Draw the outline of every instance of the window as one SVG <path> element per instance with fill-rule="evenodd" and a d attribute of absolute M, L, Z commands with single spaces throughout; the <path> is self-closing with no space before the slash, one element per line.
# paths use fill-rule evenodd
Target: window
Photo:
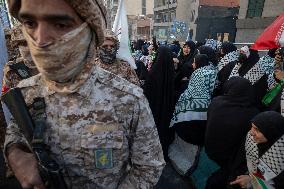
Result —
<path fill-rule="evenodd" d="M 176 13 L 175 12 L 171 12 L 171 21 L 174 21 L 176 18 Z"/>
<path fill-rule="evenodd" d="M 146 0 L 142 0 L 142 15 L 146 15 Z"/>
<path fill-rule="evenodd" d="M 249 0 L 248 8 L 247 13 L 247 17 L 251 18 L 254 17 L 261 17 L 264 5 L 265 0 Z"/>

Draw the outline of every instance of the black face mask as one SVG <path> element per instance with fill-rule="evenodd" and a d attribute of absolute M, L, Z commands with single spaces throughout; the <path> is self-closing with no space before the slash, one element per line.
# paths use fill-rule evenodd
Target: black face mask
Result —
<path fill-rule="evenodd" d="M 247 62 L 248 59 L 246 55 L 244 54 L 240 54 L 238 58 L 239 63 L 243 64 Z"/>
<path fill-rule="evenodd" d="M 116 59 L 117 49 L 118 48 L 107 49 L 103 48 L 99 48 L 98 51 L 98 55 L 102 61 L 102 62 L 106 64 L 110 64 L 114 63 L 115 59 Z"/>

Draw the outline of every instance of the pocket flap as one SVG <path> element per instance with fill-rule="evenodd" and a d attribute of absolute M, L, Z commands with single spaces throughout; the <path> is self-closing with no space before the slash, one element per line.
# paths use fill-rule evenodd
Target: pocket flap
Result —
<path fill-rule="evenodd" d="M 105 148 L 118 149 L 122 148 L 123 142 L 123 131 L 103 131 L 105 132 L 89 133 L 85 134 L 81 136 L 81 146 L 82 148 L 91 149 L 96 149 Z"/>

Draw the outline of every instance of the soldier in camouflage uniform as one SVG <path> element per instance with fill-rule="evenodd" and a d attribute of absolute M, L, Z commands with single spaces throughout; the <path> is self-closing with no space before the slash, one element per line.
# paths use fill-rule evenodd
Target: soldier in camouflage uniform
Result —
<path fill-rule="evenodd" d="M 119 48 L 119 41 L 116 35 L 110 30 L 106 30 L 104 43 L 98 48 L 98 57 L 97 63 L 98 65 L 106 70 L 111 72 L 123 78 L 136 85 L 140 86 L 139 78 L 137 76 L 135 72 L 127 62 L 123 60 L 115 58 Z"/>
<path fill-rule="evenodd" d="M 25 40 L 21 30 L 21 25 L 15 25 L 12 30 L 6 30 L 6 35 L 7 41 L 9 62 L 4 66 L 3 70 L 2 93 L 5 93 L 9 89 L 17 86 L 17 85 L 21 80 L 26 79 L 34 75 L 39 74 L 32 60 Z M 0 115 L 1 123 L 1 127 L 0 136 L 5 133 L 6 123 L 4 118 L 4 114 L 1 107 Z M 0 140 L 4 140 L 4 137 L 0 137 Z M 4 144 L 0 141 L 0 144 L 2 145 Z"/>
<path fill-rule="evenodd" d="M 27 44 L 26 40 L 24 38 L 21 28 L 22 26 L 19 24 L 12 28 L 9 42 L 12 49 L 13 48 L 13 52 L 18 54 L 14 56 L 14 60 L 13 58 L 4 66 L 3 70 L 2 93 L 4 93 L 11 88 L 13 88 L 17 86 L 20 81 L 28 78 L 38 74 L 39 73 L 35 65 L 32 60 Z M 4 119 L 3 125 L 3 126 L 0 131 L 0 135 L 4 134 L 5 137 L 5 129 L 7 126 L 5 121 Z M 8 169 L 6 174 L 8 178 L 9 177 L 13 175 L 12 174 Z M 0 118 L 4 118 L 4 113 L 0 111 Z M 0 141 L 1 142 L 1 146 L 3 146 L 4 142 Z M 6 138 L 4 137 L 0 139 L 1 140 L 2 139 Z M 10 119 L 8 118 L 6 117 L 6 119 Z"/>
<path fill-rule="evenodd" d="M 29 46 L 31 54 L 40 74 L 19 83 L 18 87 L 21 89 L 28 107 L 39 97 L 44 98 L 46 105 L 46 130 L 44 134 L 44 141 L 50 148 L 51 154 L 64 169 L 64 177 L 69 187 L 89 189 L 124 189 L 153 188 L 160 176 L 165 164 L 159 139 L 150 108 L 141 88 L 99 67 L 95 56 L 96 47 L 104 42 L 105 10 L 102 0 L 50 0 L 46 1 L 30 0 L 15 0 L 9 0 L 9 7 L 13 16 L 18 16 L 23 24 L 23 32 Z M 21 133 L 16 123 L 11 121 L 7 130 L 4 152 L 9 165 L 24 188 L 45 188 L 38 174 L 37 163 L 31 148 Z M 33 118 L 34 111 L 30 110 Z"/>
<path fill-rule="evenodd" d="M 16 87 L 19 82 L 24 79 L 26 79 L 33 76 L 38 74 L 39 73 L 35 65 L 32 60 L 27 44 L 26 40 L 25 40 L 22 32 L 21 29 L 22 26 L 20 24 L 13 27 L 11 37 L 11 44 L 14 49 L 18 49 L 20 54 L 16 59 L 9 61 L 4 67 L 4 71 L 3 69 L 4 74 L 3 79 L 3 88 L 2 86 L 3 92 L 4 92 L 11 88 Z"/>
<path fill-rule="evenodd" d="M 12 30 L 8 28 L 5 28 L 4 30 L 6 42 L 7 49 L 8 55 L 8 59 L 9 61 L 13 61 L 14 60 L 20 56 L 20 53 L 18 48 L 14 48 L 13 43 L 11 38 L 12 32 Z"/>

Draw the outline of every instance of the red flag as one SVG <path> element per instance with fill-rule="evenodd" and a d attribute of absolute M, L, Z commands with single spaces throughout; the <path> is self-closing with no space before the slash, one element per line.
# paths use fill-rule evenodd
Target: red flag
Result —
<path fill-rule="evenodd" d="M 284 13 L 283 13 L 269 26 L 265 29 L 263 33 L 259 36 L 255 43 L 251 48 L 255 50 L 265 50 L 275 48 L 284 47 Z"/>

